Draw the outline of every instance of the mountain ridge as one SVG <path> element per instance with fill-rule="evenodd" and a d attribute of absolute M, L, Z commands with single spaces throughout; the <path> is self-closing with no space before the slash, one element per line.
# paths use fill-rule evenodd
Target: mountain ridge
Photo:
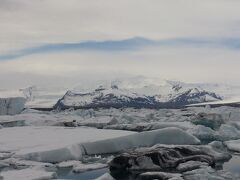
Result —
<path fill-rule="evenodd" d="M 54 105 L 54 109 L 62 110 L 72 108 L 76 109 L 83 108 L 125 108 L 129 107 L 134 108 L 179 108 L 189 104 L 208 102 L 222 100 L 222 98 L 218 95 L 213 92 L 209 92 L 202 89 L 196 87 L 190 88 L 183 87 L 179 84 L 175 84 L 173 85 L 167 82 L 163 85 L 161 84 L 158 92 L 151 93 L 153 94 L 140 93 L 142 89 L 147 88 L 152 88 L 152 85 L 148 86 L 140 85 L 138 89 L 134 84 L 131 86 L 125 82 L 125 87 L 122 82 L 118 82 L 114 81 L 116 82 L 112 82 L 110 87 L 105 87 L 101 85 L 93 91 L 85 92 L 84 93 L 75 91 L 67 91 L 65 95 Z M 128 88 L 126 88 L 126 83 L 127 85 Z"/>

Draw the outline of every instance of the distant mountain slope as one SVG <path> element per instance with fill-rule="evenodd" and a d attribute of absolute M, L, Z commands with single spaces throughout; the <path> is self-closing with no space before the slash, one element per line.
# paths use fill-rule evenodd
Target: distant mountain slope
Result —
<path fill-rule="evenodd" d="M 118 80 L 113 81 L 109 84 L 102 86 L 92 91 L 86 92 L 80 92 L 75 89 L 74 91 L 69 91 L 58 101 L 54 107 L 56 109 L 65 109 L 72 108 L 76 109 L 81 108 L 112 108 L 110 107 L 119 108 L 125 107 L 144 108 L 178 108 L 190 104 L 208 102 L 221 100 L 222 98 L 216 94 L 212 92 L 206 91 L 198 87 L 185 86 L 177 82 L 146 78 L 138 77 L 139 78 L 128 79 L 124 81 Z"/>

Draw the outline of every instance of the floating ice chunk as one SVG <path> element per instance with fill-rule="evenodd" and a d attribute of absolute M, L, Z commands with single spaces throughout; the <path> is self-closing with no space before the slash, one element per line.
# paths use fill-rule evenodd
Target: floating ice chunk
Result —
<path fill-rule="evenodd" d="M 0 162 L 0 169 L 7 167 L 9 167 L 9 164 L 4 162 Z"/>
<path fill-rule="evenodd" d="M 204 166 L 208 166 L 208 163 L 204 162 L 194 161 L 188 161 L 184 163 L 180 163 L 177 167 L 176 169 L 178 170 L 176 171 L 183 172 L 191 170 L 198 169 Z"/>
<path fill-rule="evenodd" d="M 24 108 L 24 107 L 26 100 L 25 98 L 21 97 L 13 97 L 9 98 L 0 98 L 0 115 L 12 115 L 20 113 Z"/>
<path fill-rule="evenodd" d="M 101 176 L 95 179 L 96 180 L 116 180 L 108 173 L 106 173 Z"/>
<path fill-rule="evenodd" d="M 10 116 L 4 116 L 4 118 L 3 116 L 4 120 L 1 120 L 0 123 L 1 127 L 9 127 L 24 126 L 25 124 L 25 120 L 16 119 L 12 118 L 7 118 Z"/>
<path fill-rule="evenodd" d="M 197 125 L 202 125 L 210 128 L 214 130 L 215 130 L 219 129 L 221 125 L 225 123 L 223 118 L 221 114 L 209 113 L 200 113 L 196 115 L 191 121 L 193 123 Z"/>
<path fill-rule="evenodd" d="M 197 138 L 182 130 L 178 128 L 172 128 L 167 128 L 145 132 L 138 133 L 122 137 L 105 140 L 87 143 L 83 143 L 82 146 L 83 144 L 85 150 L 88 155 L 100 154 L 111 153 L 116 153 L 128 149 L 140 147 L 147 147 L 152 146 L 156 144 L 172 144 L 183 145 L 198 144 L 201 142 Z"/>
<path fill-rule="evenodd" d="M 141 179 L 160 179 L 175 180 L 184 180 L 181 176 L 181 174 L 173 173 L 157 172 L 148 172 L 140 174 Z"/>
<path fill-rule="evenodd" d="M 234 175 L 230 173 L 228 173 L 224 171 L 217 171 L 213 169 L 210 167 L 205 167 L 207 168 L 202 168 L 190 171 L 183 173 L 183 176 L 185 180 L 235 180 L 240 178 Z"/>
<path fill-rule="evenodd" d="M 71 168 L 76 166 L 82 163 L 79 161 L 73 160 L 69 160 L 71 161 L 64 161 L 57 164 L 57 167 L 60 168 Z"/>
<path fill-rule="evenodd" d="M 0 160 L 6 159 L 11 157 L 13 154 L 14 153 L 6 152 L 0 152 Z"/>
<path fill-rule="evenodd" d="M 240 137 L 240 131 L 235 127 L 231 125 L 227 124 L 222 124 L 218 131 L 215 131 L 208 127 L 207 127 L 200 125 L 197 126 L 193 128 L 188 130 L 189 133 L 192 134 L 198 138 L 202 141 L 207 142 L 215 141 L 215 140 L 219 141 L 223 141 L 239 139 Z"/>
<path fill-rule="evenodd" d="M 223 140 L 228 140 L 239 139 L 240 137 L 240 131 L 235 127 L 230 125 L 225 124 L 221 125 L 221 126 L 219 130 L 219 137 L 222 137 Z"/>
<path fill-rule="evenodd" d="M 87 171 L 93 170 L 100 169 L 104 168 L 108 166 L 107 164 L 98 163 L 90 164 L 83 164 L 81 163 L 77 165 L 78 166 L 73 167 L 73 172 L 76 173 L 81 173 Z"/>
<path fill-rule="evenodd" d="M 14 157 L 19 157 L 30 160 L 48 162 L 59 162 L 69 160 L 78 160 L 82 158 L 82 154 L 84 154 L 82 143 L 87 142 L 93 142 L 108 139 L 134 134 L 134 132 L 125 131 L 109 130 L 103 130 L 91 128 L 74 128 L 52 127 L 35 127 L 25 126 L 27 127 L 22 127 L 4 128 L 0 130 L 0 151 L 4 151 L 15 152 Z"/>
<path fill-rule="evenodd" d="M 168 128 L 140 133 L 136 133 L 127 131 L 111 130 L 104 130 L 89 128 L 74 128 L 52 127 L 16 127 L 12 128 L 5 128 L 0 130 L 0 141 L 1 145 L 0 150 L 5 151 L 11 151 L 16 153 L 12 157 L 44 162 L 60 162 L 68 160 L 81 160 L 83 154 L 91 155 L 98 154 L 114 153 L 133 148 L 139 147 L 150 146 L 161 143 L 162 144 L 199 144 L 200 142 L 197 138 L 178 128 Z"/>
<path fill-rule="evenodd" d="M 127 124 L 118 124 L 108 125 L 103 128 L 108 129 L 116 129 L 123 130 L 140 131 L 146 131 L 160 129 L 171 127 L 174 127 L 179 128 L 183 130 L 187 130 L 194 127 L 195 126 L 191 123 L 187 121 L 181 122 L 177 122 L 178 121 L 174 122 L 163 122 L 145 123 Z"/>
<path fill-rule="evenodd" d="M 13 169 L 22 169 L 34 167 L 44 168 L 45 170 L 52 171 L 56 171 L 56 168 L 54 164 L 48 163 L 39 162 L 26 160 L 23 160 L 15 158 L 9 158 L 4 160 L 3 160 L 0 162 L 7 164 L 9 164 L 7 165 L 15 168 Z"/>
<path fill-rule="evenodd" d="M 54 172 L 50 172 L 46 171 L 42 168 L 27 168 L 29 169 L 14 170 L 4 171 L 0 173 L 0 176 L 5 180 L 12 180 L 16 179 L 21 180 L 43 180 L 52 179 L 57 177 L 57 174 Z"/>
<path fill-rule="evenodd" d="M 187 133 L 188 131 L 191 135 L 192 134 L 198 138 L 202 141 L 208 142 L 212 141 L 217 140 L 217 136 L 215 131 L 208 127 L 200 125 L 198 125 L 193 128 L 188 130 Z"/>
<path fill-rule="evenodd" d="M 224 143 L 227 147 L 228 149 L 232 151 L 239 152 L 240 154 L 240 139 L 236 140 L 226 141 Z"/>

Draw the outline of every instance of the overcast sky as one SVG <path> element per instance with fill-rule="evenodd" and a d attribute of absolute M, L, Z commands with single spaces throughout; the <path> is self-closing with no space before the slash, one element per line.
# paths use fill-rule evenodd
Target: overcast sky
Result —
<path fill-rule="evenodd" d="M 141 75 L 166 79 L 172 79 L 190 82 L 223 82 L 239 84 L 240 69 L 240 0 L 234 0 L 104 0 L 0 0 L 0 78 L 1 88 L 26 86 L 31 85 L 55 85 L 77 83 L 83 79 L 96 79 L 113 78 L 122 76 Z"/>

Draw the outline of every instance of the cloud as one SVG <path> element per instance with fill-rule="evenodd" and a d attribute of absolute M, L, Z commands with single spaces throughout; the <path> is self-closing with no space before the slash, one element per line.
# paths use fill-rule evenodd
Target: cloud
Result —
<path fill-rule="evenodd" d="M 171 0 L 167 1 L 163 0 L 120 0 L 100 0 L 96 1 L 92 0 L 87 1 L 83 0 L 37 0 L 33 1 L 23 0 L 11 0 L 6 4 L 7 0 L 2 0 L 5 4 L 2 8 L 7 10 L 0 10 L 1 31 L 0 36 L 0 52 L 1 54 L 28 47 L 38 46 L 51 43 L 73 43 L 90 40 L 110 40 L 125 39 L 137 36 L 153 39 L 163 39 L 189 37 L 239 37 L 239 22 L 240 14 L 239 9 L 240 1 L 232 0 L 205 0 L 201 1 L 183 0 Z M 14 7 L 14 11 L 9 11 L 7 6 Z"/>
<path fill-rule="evenodd" d="M 50 84 L 76 83 L 80 79 L 86 79 L 118 76 L 124 74 L 154 76 L 170 79 L 179 79 L 185 81 L 203 82 L 208 81 L 214 82 L 216 81 L 239 82 L 239 64 L 240 13 L 240 1 L 234 0 L 204 0 L 200 1 L 188 0 L 99 0 L 33 0 L 0 0 L 0 60 L 12 59 L 12 61 L 0 61 L 0 81 L 2 86 L 18 84 L 39 84 L 46 82 Z M 145 37 L 141 39 L 131 37 Z"/>
<path fill-rule="evenodd" d="M 149 47 L 133 51 L 118 51 L 114 53 L 110 53 L 102 51 L 83 51 L 82 53 L 74 52 L 62 52 L 46 54 L 36 54 L 20 58 L 18 60 L 10 61 L 4 61 L 0 62 L 0 77 L 5 77 L 12 80 L 6 81 L 2 80 L 1 83 L 2 87 L 9 85 L 13 86 L 16 81 L 24 83 L 40 85 L 45 84 L 44 79 L 48 80 L 49 85 L 55 84 L 60 86 L 67 84 L 79 84 L 83 80 L 114 78 L 125 75 L 126 76 L 132 76 L 141 75 L 153 77 L 159 77 L 165 79 L 173 79 L 190 82 L 225 82 L 239 84 L 239 72 L 240 62 L 237 60 L 240 58 L 240 54 L 238 51 L 234 51 L 227 49 L 187 47 L 160 47 Z M 22 77 L 21 81 L 18 77 Z"/>
<path fill-rule="evenodd" d="M 84 51 L 103 51 L 107 53 L 113 53 L 117 51 L 134 51 L 149 47 L 183 47 L 214 48 L 223 48 L 235 50 L 240 50 L 240 39 L 236 38 L 235 39 L 231 38 L 225 38 L 221 39 L 217 38 L 212 39 L 186 38 L 180 38 L 160 40 L 152 40 L 144 38 L 138 37 L 134 37 L 136 38 L 132 38 L 121 40 L 95 41 L 90 41 L 75 43 L 67 43 L 51 44 L 43 45 L 38 47 L 28 48 L 20 50 L 7 54 L 0 55 L 0 60 L 9 60 L 31 55 L 35 54 L 48 53 L 64 52 L 73 51 L 80 53 Z"/>
<path fill-rule="evenodd" d="M 22 8 L 24 4 L 22 0 L 22 2 L 20 2 L 21 0 L 20 1 L 8 0 L 0 0 L 0 9 L 3 11 L 13 11 L 19 9 L 21 6 Z"/>

